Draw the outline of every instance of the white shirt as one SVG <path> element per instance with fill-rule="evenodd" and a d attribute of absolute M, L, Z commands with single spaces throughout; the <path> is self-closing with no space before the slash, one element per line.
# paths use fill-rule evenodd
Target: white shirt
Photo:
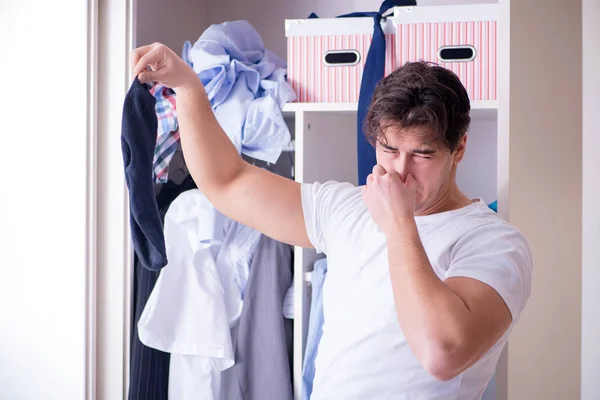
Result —
<path fill-rule="evenodd" d="M 138 322 L 138 332 L 140 341 L 149 347 L 171 353 L 169 373 L 169 398 L 179 400 L 214 400 L 220 398 L 221 386 L 221 371 L 233 366 L 235 361 L 230 329 L 239 319 L 243 304 L 239 281 L 241 274 L 247 279 L 247 272 L 260 235 L 258 231 L 228 219 L 224 221 L 215 220 L 213 207 L 198 189 L 182 192 L 171 204 L 165 216 L 164 232 L 168 263 L 162 270 Z"/>
<path fill-rule="evenodd" d="M 318 252 L 326 253 L 328 260 L 328 272 L 323 289 L 324 327 L 315 363 L 316 371 L 311 400 L 336 399 L 381 399 L 468 400 L 480 398 L 494 372 L 498 358 L 512 328 L 473 366 L 452 380 L 438 381 L 425 371 L 409 347 L 397 319 L 389 271 L 385 237 L 371 217 L 362 197 L 360 188 L 344 183 L 328 182 L 302 185 L 302 204 L 309 239 Z M 434 271 L 440 279 L 456 276 L 470 277 L 484 282 L 496 290 L 507 304 L 515 322 L 530 295 L 532 262 L 528 243 L 521 233 L 502 219 L 479 199 L 464 208 L 432 215 L 415 217 L 420 237 Z"/>

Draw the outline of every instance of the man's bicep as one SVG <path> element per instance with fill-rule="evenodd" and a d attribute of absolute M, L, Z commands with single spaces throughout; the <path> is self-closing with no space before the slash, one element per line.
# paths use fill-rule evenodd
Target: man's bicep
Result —
<path fill-rule="evenodd" d="M 332 222 L 347 202 L 348 195 L 355 187 L 350 184 L 331 181 L 320 183 L 299 183 L 254 166 L 247 164 L 242 173 L 224 190 L 219 202 L 213 202 L 222 213 L 273 238 L 282 242 L 307 248 L 314 248 L 319 252 L 327 253 L 327 243 L 334 226 Z"/>
<path fill-rule="evenodd" d="M 255 229 L 276 240 L 293 245 L 309 248 L 313 247 L 308 237 L 302 207 L 300 183 L 248 164 L 244 171 L 228 186 L 215 204 L 222 213 L 239 222 Z"/>
<path fill-rule="evenodd" d="M 492 287 L 476 279 L 467 277 L 450 277 L 445 280 L 445 284 L 461 299 L 469 311 L 471 327 L 469 327 L 469 331 L 474 337 L 475 341 L 482 345 L 482 351 L 484 352 L 491 348 L 506 331 L 509 327 L 513 320 L 511 312 L 507 304 L 498 292 Z"/>
<path fill-rule="evenodd" d="M 508 330 L 512 322 L 511 312 L 497 291 L 490 286 L 476 279 L 465 277 L 452 277 L 446 279 L 445 283 L 462 301 L 468 310 L 461 318 L 461 326 L 460 347 L 454 357 L 462 372 L 475 364 L 497 343 Z"/>
<path fill-rule="evenodd" d="M 451 263 L 446 273 L 445 279 L 460 277 L 473 279 L 493 289 L 509 309 L 512 319 L 516 321 L 531 294 L 531 274 L 532 266 L 531 256 L 528 245 L 524 237 L 517 231 L 508 225 L 501 224 L 491 224 L 474 229 L 459 240 L 455 247 Z"/>
<path fill-rule="evenodd" d="M 445 283 L 463 302 L 469 311 L 469 319 L 465 330 L 472 355 L 480 356 L 495 344 L 500 337 L 505 333 L 512 323 L 518 319 L 530 295 L 531 287 L 531 257 L 528 245 L 524 237 L 512 227 L 506 224 L 495 222 L 471 230 L 455 244 L 453 252 L 451 256 L 452 260 L 445 277 Z"/>

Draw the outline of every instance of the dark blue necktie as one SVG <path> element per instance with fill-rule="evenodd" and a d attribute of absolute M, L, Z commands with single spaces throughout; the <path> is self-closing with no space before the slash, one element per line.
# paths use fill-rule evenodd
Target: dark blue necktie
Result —
<path fill-rule="evenodd" d="M 366 179 L 376 164 L 376 155 L 374 147 L 369 143 L 364 134 L 363 129 L 363 122 L 366 118 L 367 112 L 371 102 L 374 90 L 377 84 L 384 76 L 385 71 L 386 47 L 385 35 L 380 23 L 383 15 L 387 10 L 395 6 L 416 6 L 416 0 L 384 0 L 378 13 L 372 13 L 374 22 L 374 29 L 372 41 L 367 56 L 364 67 L 362 78 L 358 104 L 357 123 L 357 147 L 358 169 L 358 185 L 365 185 Z"/>

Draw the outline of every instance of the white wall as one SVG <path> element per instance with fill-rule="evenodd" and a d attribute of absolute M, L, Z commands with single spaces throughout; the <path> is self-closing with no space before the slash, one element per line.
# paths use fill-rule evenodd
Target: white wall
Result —
<path fill-rule="evenodd" d="M 600 398 L 600 381 L 597 376 L 600 369 L 600 205 L 600 158 L 598 154 L 600 147 L 600 128 L 598 124 L 598 114 L 600 110 L 600 77 L 599 73 L 600 59 L 600 3 L 596 0 L 582 0 L 583 28 L 583 183 L 583 195 L 582 286 L 582 400 L 595 400 Z"/>
<path fill-rule="evenodd" d="M 185 40 L 189 40 L 193 43 L 208 26 L 208 0 L 135 0 L 135 9 L 136 26 L 135 33 L 135 47 L 150 44 L 154 42 L 161 42 L 180 55 Z"/>
<path fill-rule="evenodd" d="M 4 95 L 0 96 L 0 114 L 4 123 L 1 135 L 3 176 L 0 193 L 0 399 L 49 399 L 72 400 L 84 398 L 86 390 L 86 274 L 88 269 L 86 248 L 87 106 L 87 1 L 73 0 L 54 2 L 43 0 L 1 0 L 0 5 L 0 47 L 2 54 L 0 73 Z"/>

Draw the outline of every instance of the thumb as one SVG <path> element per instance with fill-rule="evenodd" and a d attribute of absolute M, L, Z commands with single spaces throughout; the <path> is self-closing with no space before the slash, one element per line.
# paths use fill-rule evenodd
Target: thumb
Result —
<path fill-rule="evenodd" d="M 154 75 L 152 71 L 147 71 L 140 73 L 138 76 L 139 81 L 142 83 L 147 83 L 151 82 L 156 81 L 156 80 L 153 75 Z"/>
<path fill-rule="evenodd" d="M 163 79 L 165 75 L 164 71 L 160 70 L 154 71 L 150 70 L 146 70 L 144 71 L 138 75 L 138 78 L 141 83 L 160 82 L 162 77 Z"/>

